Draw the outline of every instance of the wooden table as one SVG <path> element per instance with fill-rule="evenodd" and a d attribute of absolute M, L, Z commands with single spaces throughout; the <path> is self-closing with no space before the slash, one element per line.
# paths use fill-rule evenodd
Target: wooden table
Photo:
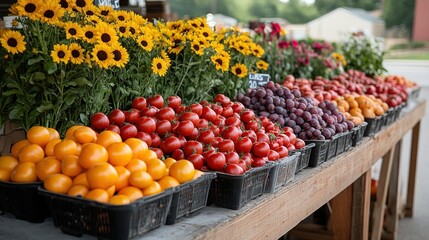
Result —
<path fill-rule="evenodd" d="M 407 132 L 412 130 L 413 134 L 411 152 L 410 172 L 408 184 L 408 196 L 405 211 L 405 216 L 412 216 L 420 121 L 423 117 L 425 109 L 425 101 L 414 103 L 410 103 L 398 120 L 383 129 L 373 137 L 364 138 L 362 144 L 315 168 L 307 168 L 297 174 L 294 181 L 273 194 L 265 194 L 261 197 L 251 201 L 240 210 L 231 210 L 210 206 L 179 220 L 173 225 L 160 227 L 143 235 L 140 239 L 223 239 L 277 239 L 291 230 L 304 219 L 329 201 L 335 206 L 332 210 L 332 232 L 326 239 L 380 239 L 382 234 L 382 222 L 387 198 L 389 213 L 385 225 L 386 232 L 382 235 L 393 240 L 396 232 L 398 215 L 401 210 L 398 206 L 398 193 L 393 191 L 398 185 L 398 169 L 400 141 Z M 52 220 L 48 220 L 41 224 L 36 225 L 17 220 L 0 217 L 0 234 L 13 237 L 16 231 L 16 238 L 30 236 L 34 239 L 52 239 L 69 238 L 53 226 Z M 379 183 L 379 189 L 372 217 L 370 215 L 370 196 L 371 166 L 382 157 L 383 161 Z M 370 218 L 372 223 L 372 232 L 369 236 Z M 312 239 L 325 239 L 315 234 Z M 38 230 L 41 236 L 32 232 Z M 92 238 L 86 235 L 82 238 Z M 389 187 L 389 197 L 387 192 Z"/>

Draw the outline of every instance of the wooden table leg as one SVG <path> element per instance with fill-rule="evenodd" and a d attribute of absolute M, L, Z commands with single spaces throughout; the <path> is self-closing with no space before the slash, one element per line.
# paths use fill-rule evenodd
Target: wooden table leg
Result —
<path fill-rule="evenodd" d="M 352 217 L 351 230 L 352 228 L 351 240 L 367 240 L 368 238 L 369 229 L 370 207 L 371 181 L 371 170 L 369 170 L 358 179 L 353 185 L 353 198 L 352 213 Z"/>
<path fill-rule="evenodd" d="M 416 172 L 417 166 L 418 148 L 419 144 L 420 124 L 420 120 L 413 128 L 412 135 L 410 163 L 408 181 L 407 193 L 407 197 L 405 207 L 405 216 L 408 217 L 412 217 L 413 215 L 414 197 L 415 192 Z"/>
<path fill-rule="evenodd" d="M 391 240 L 397 240 L 397 232 L 399 216 L 399 205 L 400 201 L 399 188 L 400 171 L 399 171 L 401 151 L 402 141 L 401 139 L 396 145 L 393 158 L 391 174 L 388 188 L 387 205 L 385 222 L 384 226 L 385 226 L 384 231 L 382 235 L 382 239 Z"/>
<path fill-rule="evenodd" d="M 389 183 L 392 166 L 394 151 L 396 150 L 394 145 L 383 157 L 382 164 L 379 181 L 378 186 L 376 202 L 375 202 L 372 219 L 371 240 L 377 240 L 381 239 L 381 235 L 383 228 L 384 213 L 386 200 L 387 196 L 388 184 Z"/>

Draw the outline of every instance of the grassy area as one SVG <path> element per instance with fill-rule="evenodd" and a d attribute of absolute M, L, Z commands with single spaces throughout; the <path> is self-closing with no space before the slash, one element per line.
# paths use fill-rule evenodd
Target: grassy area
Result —
<path fill-rule="evenodd" d="M 397 59 L 414 60 L 429 60 L 429 52 L 425 51 L 426 52 L 412 52 L 405 54 L 387 54 L 385 57 L 385 59 Z"/>

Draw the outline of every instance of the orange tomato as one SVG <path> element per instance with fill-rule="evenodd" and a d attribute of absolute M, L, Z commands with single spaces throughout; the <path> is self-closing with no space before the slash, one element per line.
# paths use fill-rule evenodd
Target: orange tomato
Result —
<path fill-rule="evenodd" d="M 147 163 L 149 161 L 158 159 L 158 157 L 155 151 L 149 149 L 147 150 L 146 150 L 141 153 L 142 155 L 140 159 L 146 162 Z"/>
<path fill-rule="evenodd" d="M 19 155 L 18 157 L 20 162 L 31 162 L 35 163 L 43 159 L 45 155 L 44 152 L 43 148 L 40 145 L 36 144 L 31 144 L 29 145 L 24 147 L 19 151 Z"/>
<path fill-rule="evenodd" d="M 97 188 L 90 191 L 84 196 L 84 198 L 95 201 L 103 203 L 107 203 L 109 199 L 109 196 L 106 190 Z"/>
<path fill-rule="evenodd" d="M 55 145 L 54 148 L 54 154 L 57 159 L 61 160 L 65 157 L 71 155 L 76 155 L 77 151 L 77 146 L 75 141 L 69 139 L 65 139 Z"/>
<path fill-rule="evenodd" d="M 77 140 L 74 137 L 74 131 L 84 126 L 80 125 L 76 125 L 74 126 L 73 126 L 67 129 L 65 139 L 73 140 Z"/>
<path fill-rule="evenodd" d="M 100 188 L 101 189 L 107 189 L 116 184 L 118 180 L 118 174 L 115 169 L 111 164 L 107 163 L 101 163 L 99 164 L 94 166 L 88 169 L 87 173 L 86 171 L 86 176 L 90 189 Z"/>
<path fill-rule="evenodd" d="M 22 148 L 31 144 L 27 139 L 22 139 L 24 140 L 21 140 L 17 142 L 12 146 L 11 151 L 12 156 L 15 156 L 13 157 L 18 158 L 19 154 L 19 152 Z"/>
<path fill-rule="evenodd" d="M 109 196 L 109 198 L 113 196 L 116 190 L 115 185 L 113 185 L 106 190 Z"/>
<path fill-rule="evenodd" d="M 172 166 L 171 165 L 175 163 L 177 161 L 173 158 L 169 157 L 170 158 L 166 158 L 164 161 L 164 163 L 168 169 Z"/>
<path fill-rule="evenodd" d="M 44 149 L 46 157 L 47 156 L 55 156 L 54 152 L 54 148 L 57 143 L 61 142 L 61 140 L 59 139 L 54 139 L 52 140 L 46 145 Z"/>
<path fill-rule="evenodd" d="M 78 197 L 84 197 L 89 191 L 88 187 L 83 185 L 78 184 L 76 185 L 72 185 L 67 193 L 67 195 Z"/>
<path fill-rule="evenodd" d="M 170 167 L 169 174 L 171 176 L 178 180 L 180 183 L 184 183 L 193 179 L 195 173 L 195 169 L 193 165 L 190 161 L 186 160 L 179 160 Z"/>
<path fill-rule="evenodd" d="M 129 183 L 133 186 L 143 189 L 151 185 L 153 181 L 153 180 L 150 174 L 142 170 L 140 170 L 132 172 L 129 178 Z"/>
<path fill-rule="evenodd" d="M 162 178 L 166 175 L 166 167 L 163 161 L 158 159 L 154 159 L 146 162 L 147 166 L 147 172 L 151 175 L 154 180 L 158 180 Z"/>
<path fill-rule="evenodd" d="M 11 171 L 19 164 L 19 162 L 17 158 L 13 156 L 0 156 L 0 170 L 6 170 L 10 172 Z"/>
<path fill-rule="evenodd" d="M 132 150 L 126 143 L 122 142 L 117 142 L 110 144 L 106 149 L 108 153 L 108 162 L 115 166 L 124 166 L 128 164 L 131 161 L 133 157 L 133 152 Z"/>
<path fill-rule="evenodd" d="M 47 128 L 48 132 L 49 130 L 50 137 L 50 141 L 57 139 L 60 139 L 60 135 L 58 131 L 56 129 L 52 128 Z"/>
<path fill-rule="evenodd" d="M 49 175 L 56 173 L 61 173 L 61 163 L 59 160 L 52 158 L 46 158 L 48 159 L 44 159 L 36 163 L 36 174 L 39 180 L 44 181 L 46 180 Z"/>
<path fill-rule="evenodd" d="M 73 132 L 74 139 L 76 139 L 76 141 L 82 144 L 88 143 L 95 142 L 97 138 L 97 135 L 95 131 L 89 127 L 85 126 L 81 126 L 83 127 L 78 128 L 74 131 Z"/>
<path fill-rule="evenodd" d="M 146 196 L 154 195 L 159 193 L 163 191 L 159 183 L 155 181 L 153 181 L 150 186 L 146 187 L 148 188 L 143 189 L 143 195 Z"/>
<path fill-rule="evenodd" d="M 106 149 L 101 145 L 94 143 L 88 143 L 83 146 L 82 147 L 81 153 L 79 157 L 79 163 L 83 168 L 88 169 L 95 165 L 100 163 L 104 163 L 108 161 L 108 153 Z"/>
<path fill-rule="evenodd" d="M 136 158 L 141 159 L 145 156 L 143 156 L 144 151 L 148 150 L 148 145 L 143 141 L 137 138 L 128 138 L 125 142 L 132 150 L 133 154 L 133 158 Z"/>
<path fill-rule="evenodd" d="M 131 173 L 138 170 L 142 170 L 147 171 L 147 166 L 145 162 L 139 159 L 132 159 L 130 163 L 126 165 L 126 167 Z"/>
<path fill-rule="evenodd" d="M 122 194 L 118 194 L 118 195 L 113 196 L 109 199 L 108 203 L 114 205 L 125 205 L 130 203 L 130 198 L 126 195 Z"/>
<path fill-rule="evenodd" d="M 79 159 L 78 157 L 73 155 L 69 155 L 69 156 L 64 157 L 61 162 L 61 172 L 66 175 L 70 177 L 74 177 L 80 174 L 83 170 L 80 164 L 79 163 Z"/>
<path fill-rule="evenodd" d="M 10 181 L 10 179 L 11 171 L 6 170 L 2 169 L 0 169 L 0 181 L 6 181 L 6 182 Z"/>
<path fill-rule="evenodd" d="M 121 194 L 128 196 L 130 200 L 130 202 L 133 202 L 138 199 L 142 197 L 143 197 L 143 195 L 142 191 L 138 188 L 132 186 L 128 186 L 122 189 L 118 192 L 118 195 Z"/>
<path fill-rule="evenodd" d="M 116 184 L 115 185 L 116 191 L 118 191 L 125 187 L 129 185 L 129 178 L 131 174 L 129 170 L 123 166 L 116 166 L 115 168 L 118 174 L 118 180 Z"/>
<path fill-rule="evenodd" d="M 80 174 L 73 179 L 73 183 L 71 184 L 76 185 L 83 185 L 89 187 L 89 185 L 87 181 L 86 174 L 86 172 L 84 172 Z"/>
<path fill-rule="evenodd" d="M 49 175 L 45 180 L 44 183 L 44 188 L 48 190 L 53 192 L 58 193 L 66 194 L 72 186 L 72 179 L 69 177 L 63 174 L 59 173 Z"/>
<path fill-rule="evenodd" d="M 122 142 L 122 140 L 121 136 L 117 133 L 112 131 L 107 130 L 100 133 L 97 138 L 96 143 L 103 146 L 107 148 L 109 145 L 115 142 Z"/>
<path fill-rule="evenodd" d="M 50 140 L 50 134 L 49 130 L 45 127 L 41 126 L 32 126 L 28 131 L 26 135 L 27 137 L 27 139 L 30 143 L 40 145 L 38 146 L 44 147 Z"/>
<path fill-rule="evenodd" d="M 82 144 L 78 143 L 76 143 L 76 156 L 80 156 L 82 147 Z"/>
<path fill-rule="evenodd" d="M 198 178 L 202 176 L 204 173 L 202 171 L 195 169 L 194 174 L 193 180 Z"/>
<path fill-rule="evenodd" d="M 170 176 L 166 176 L 164 177 L 157 182 L 160 184 L 162 190 L 163 190 L 180 185 L 179 181 L 178 181 L 174 178 Z"/>

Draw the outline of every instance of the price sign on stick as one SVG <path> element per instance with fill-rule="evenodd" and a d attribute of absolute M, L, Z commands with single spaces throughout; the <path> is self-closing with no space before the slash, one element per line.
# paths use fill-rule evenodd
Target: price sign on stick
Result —
<path fill-rule="evenodd" d="M 119 9 L 120 5 L 119 2 L 121 1 L 117 0 L 94 0 L 94 4 L 98 6 L 110 6 L 115 9 Z"/>
<path fill-rule="evenodd" d="M 270 79 L 270 75 L 268 74 L 262 74 L 254 73 L 250 73 L 249 76 L 249 88 L 256 88 L 260 86 L 262 86 L 268 83 Z"/>

